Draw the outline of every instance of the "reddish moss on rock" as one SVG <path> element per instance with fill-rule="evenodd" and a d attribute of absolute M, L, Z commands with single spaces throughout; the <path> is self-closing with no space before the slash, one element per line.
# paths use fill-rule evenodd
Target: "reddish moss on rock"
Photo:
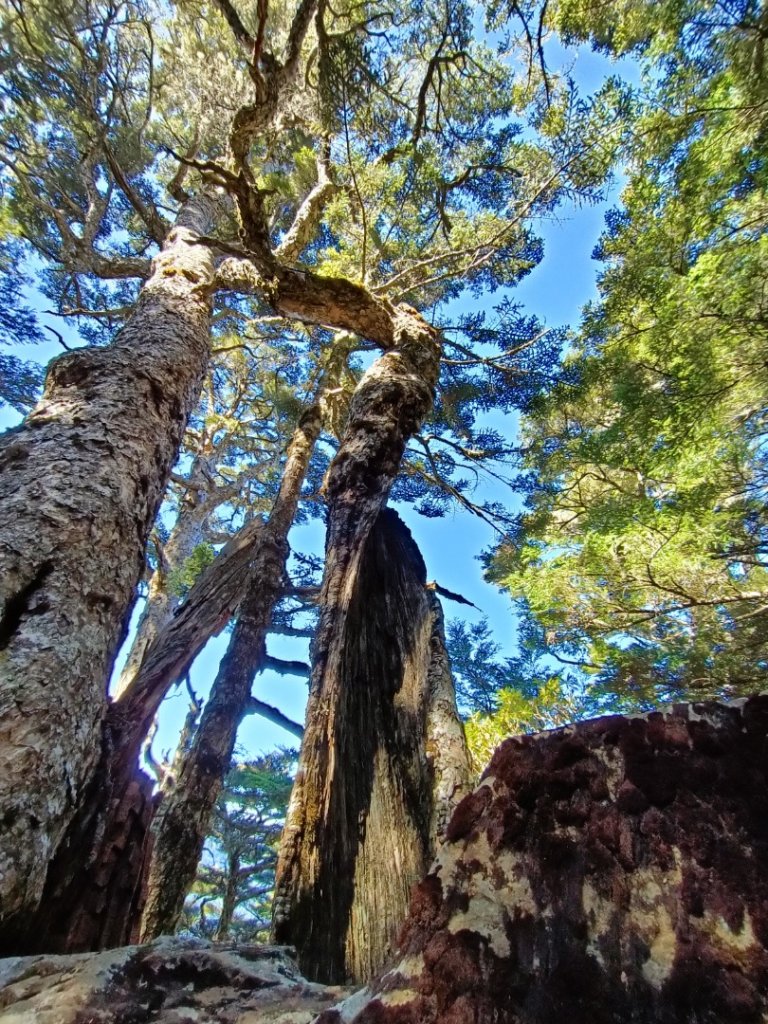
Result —
<path fill-rule="evenodd" d="M 481 786 L 459 806 L 448 830 L 448 841 L 428 878 L 415 887 L 411 913 L 401 935 L 406 959 L 381 982 L 381 994 L 354 1016 L 354 1024 L 551 1024 L 562 1019 L 575 1024 L 758 1024 L 768 1017 L 768 697 L 730 704 L 682 705 L 639 718 L 611 717 L 540 735 L 507 740 L 495 753 Z"/>

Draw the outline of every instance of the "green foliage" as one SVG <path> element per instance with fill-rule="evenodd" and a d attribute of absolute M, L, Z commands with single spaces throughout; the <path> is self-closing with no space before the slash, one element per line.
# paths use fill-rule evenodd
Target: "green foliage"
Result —
<path fill-rule="evenodd" d="M 643 52 L 644 88 L 636 98 L 627 152 L 629 180 L 596 253 L 603 262 L 599 302 L 588 308 L 560 382 L 535 403 L 524 425 L 527 507 L 493 561 L 490 577 L 505 584 L 521 602 L 521 613 L 542 627 L 547 651 L 579 665 L 597 688 L 645 703 L 684 694 L 699 696 L 748 691 L 760 684 L 768 664 L 768 602 L 766 494 L 768 403 L 766 282 L 768 278 L 767 120 L 763 73 L 761 14 L 752 4 L 655 4 L 631 2 L 618 6 L 558 4 L 554 16 L 568 30 L 619 53 L 638 47 Z"/>
<path fill-rule="evenodd" d="M 195 884 L 185 904 L 182 930 L 207 938 L 230 939 L 246 942 L 268 940 L 277 849 L 293 782 L 292 771 L 297 754 L 294 750 L 279 751 L 233 766 L 218 801 Z"/>
<path fill-rule="evenodd" d="M 453 360 L 445 362 L 440 404 L 419 451 L 410 452 L 399 493 L 429 515 L 442 513 L 451 501 L 463 503 L 485 465 L 509 459 L 509 446 L 474 424 L 488 408 L 520 407 L 547 378 L 559 340 L 528 322 L 525 346 L 515 336 L 526 319 L 502 301 L 497 318 L 466 317 L 457 325 L 443 307 L 469 289 L 476 295 L 517 283 L 541 259 L 542 249 L 530 226 L 532 218 L 550 212 L 565 194 L 590 197 L 599 193 L 612 143 L 604 124 L 585 145 L 586 118 L 562 81 L 545 113 L 539 114 L 542 83 L 527 67 L 483 41 L 468 2 L 432 9 L 414 1 L 396 13 L 379 0 L 323 6 L 301 55 L 300 71 L 285 95 L 279 130 L 254 133 L 247 159 L 261 188 L 273 246 L 278 247 L 322 173 L 335 187 L 294 262 L 364 283 L 384 299 L 409 302 L 452 330 Z M 42 263 L 38 282 L 55 311 L 75 320 L 86 342 L 108 342 L 133 307 L 140 282 L 181 201 L 201 186 L 201 175 L 173 154 L 227 161 L 233 113 L 254 94 L 245 61 L 219 8 L 199 0 L 172 6 L 129 0 L 113 5 L 96 0 L 12 0 L 0 26 L 0 54 L 7 72 L 0 115 L 0 177 L 13 230 Z M 216 359 L 204 403 L 187 434 L 190 455 L 233 483 L 234 469 L 243 464 L 241 507 L 261 512 L 270 492 L 256 450 L 280 445 L 301 409 L 319 360 L 318 347 L 336 344 L 327 331 L 318 343 L 300 344 L 263 299 L 221 292 L 214 321 Z M 264 40 L 265 74 L 281 59 L 296 5 L 270 3 Z M 235 5 L 245 24 L 255 31 L 260 16 L 253 3 Z M 34 381 L 14 364 L 14 379 L 28 400 Z M 237 233 L 234 219 L 223 216 L 216 233 L 229 240 Z M 237 512 L 224 503 L 220 520 L 237 521 Z M 351 360 L 344 391 L 356 383 Z"/>
<path fill-rule="evenodd" d="M 23 273 L 24 248 L 15 233 L 15 226 L 5 203 L 0 202 L 0 346 L 17 348 L 41 342 L 42 336 L 35 314 L 25 299 L 23 289 L 28 282 Z M 14 354 L 0 353 L 0 406 L 7 404 L 21 412 L 27 412 L 37 399 L 42 383 L 43 372 L 39 366 Z"/>
<path fill-rule="evenodd" d="M 476 712 L 464 722 L 472 769 L 479 774 L 486 766 L 495 750 L 503 740 L 512 736 L 565 726 L 585 716 L 586 704 L 566 689 L 561 680 L 554 676 L 537 689 L 536 695 L 528 695 L 517 689 L 503 688 L 496 693 L 496 709 L 492 712 Z"/>
<path fill-rule="evenodd" d="M 170 571 L 167 578 L 167 589 L 176 596 L 184 598 L 200 575 L 214 560 L 216 556 L 216 551 L 210 543 L 204 542 L 197 545 L 190 556 L 178 567 Z"/>
<path fill-rule="evenodd" d="M 545 654 L 541 629 L 532 619 L 522 619 L 517 634 L 518 655 L 503 660 L 499 658 L 500 646 L 493 638 L 486 620 L 470 626 L 460 620 L 451 620 L 448 625 L 446 640 L 456 686 L 459 708 L 465 716 L 465 729 L 473 768 L 478 774 L 483 770 L 496 747 L 509 736 L 563 726 L 574 721 L 616 709 L 609 701 L 598 702 L 585 688 L 579 679 Z"/>

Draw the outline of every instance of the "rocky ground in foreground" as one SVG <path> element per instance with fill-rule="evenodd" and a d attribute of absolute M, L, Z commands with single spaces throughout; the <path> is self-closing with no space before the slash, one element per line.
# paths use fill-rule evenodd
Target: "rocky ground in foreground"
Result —
<path fill-rule="evenodd" d="M 0 1022 L 8 1024 L 328 1024 L 765 1024 L 768 1010 L 768 696 L 728 704 L 681 705 L 645 716 L 605 718 L 534 736 L 509 739 L 497 750 L 478 788 L 460 804 L 450 824 L 442 852 L 425 879 L 415 887 L 396 965 L 368 988 L 357 993 L 314 985 L 301 977 L 285 947 L 220 947 L 193 940 L 170 939 L 98 954 L 12 958 L 0 962 Z"/>
<path fill-rule="evenodd" d="M 0 1020 L 8 1024 L 171 1024 L 308 1024 L 324 1009 L 343 998 L 347 990 L 310 984 L 300 976 L 288 949 L 274 946 L 230 946 L 189 939 L 163 937 L 148 945 L 128 947 L 95 954 L 10 958 L 0 961 Z"/>

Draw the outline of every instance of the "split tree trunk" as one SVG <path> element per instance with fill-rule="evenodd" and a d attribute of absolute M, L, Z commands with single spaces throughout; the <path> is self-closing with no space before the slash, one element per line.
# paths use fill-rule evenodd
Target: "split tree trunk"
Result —
<path fill-rule="evenodd" d="M 151 781 L 137 766 L 141 748 L 159 707 L 170 686 L 184 675 L 209 639 L 220 632 L 236 614 L 247 590 L 251 568 L 267 535 L 265 523 L 257 518 L 244 526 L 200 576 L 181 605 L 147 649 L 137 673 L 108 709 L 99 766 L 48 872 L 41 907 L 12 935 L 12 944 L 0 945 L 0 953 L 73 952 L 102 949 L 137 941 L 145 900 L 146 863 L 150 855 L 148 827 L 154 812 Z M 321 406 L 324 387 L 335 387 L 335 367 L 331 364 L 320 390 Z"/>
<path fill-rule="evenodd" d="M 320 979 L 367 981 L 384 966 L 406 914 L 411 886 L 423 876 L 436 849 L 435 823 L 445 821 L 470 784 L 462 728 L 450 695 L 452 679 L 434 666 L 447 664 L 441 642 L 442 616 L 438 604 L 425 589 L 426 575 L 423 560 L 405 525 L 393 511 L 384 509 L 371 532 L 355 577 L 336 672 L 326 676 L 324 691 L 311 694 L 299 770 L 281 852 L 275 908 L 275 931 L 278 941 L 296 945 L 303 972 Z M 453 706 L 453 729 L 446 728 L 445 718 L 450 702 Z M 436 704 L 444 722 L 436 728 L 432 712 Z M 442 733 L 456 741 L 443 746 L 435 742 Z"/>
<path fill-rule="evenodd" d="M 305 735 L 278 864 L 274 918 L 275 938 L 296 946 L 303 972 L 317 980 L 365 979 L 380 966 L 406 910 L 409 887 L 423 871 L 430 851 L 432 808 L 426 748 L 430 653 L 433 623 L 421 559 L 403 527 L 387 514 L 371 536 L 397 472 L 406 443 L 430 410 L 440 350 L 435 334 L 419 316 L 402 309 L 397 311 L 396 348 L 383 355 L 362 378 L 352 402 L 349 422 L 326 483 L 329 510 L 326 558 Z"/>
<path fill-rule="evenodd" d="M 0 931 L 11 939 L 20 917 L 36 907 L 41 897 L 46 869 L 99 758 L 106 703 L 105 682 L 114 654 L 124 635 L 126 619 L 144 563 L 145 546 L 191 409 L 196 401 L 209 353 L 209 323 L 214 271 L 212 251 L 194 241 L 211 230 L 218 205 L 212 197 L 203 194 L 186 204 L 155 263 L 133 314 L 110 347 L 72 351 L 50 365 L 43 399 L 20 427 L 6 434 L 0 446 L 0 823 Z"/>
<path fill-rule="evenodd" d="M 141 926 L 142 942 L 175 931 L 185 898 L 192 885 L 216 800 L 231 762 L 238 727 L 248 708 L 254 676 L 261 669 L 266 652 L 266 638 L 272 613 L 284 587 L 286 565 L 289 552 L 287 537 L 293 521 L 311 455 L 321 428 L 320 408 L 314 407 L 303 416 L 292 440 L 278 495 L 250 567 L 248 591 L 242 603 L 228 649 L 222 661 L 197 730 L 177 778 L 170 781 L 153 826 L 152 853 L 147 885 L 147 900 Z"/>
<path fill-rule="evenodd" d="M 300 765 L 280 856 L 275 907 L 275 933 L 278 941 L 297 945 L 302 970 L 316 978 L 369 980 L 385 963 L 406 913 L 411 886 L 424 874 L 438 846 L 438 832 L 469 787 L 468 760 L 442 633 L 442 611 L 436 598 L 425 590 L 426 575 L 423 560 L 406 527 L 393 511 L 383 509 L 368 539 L 352 589 L 336 671 L 310 699 Z"/>

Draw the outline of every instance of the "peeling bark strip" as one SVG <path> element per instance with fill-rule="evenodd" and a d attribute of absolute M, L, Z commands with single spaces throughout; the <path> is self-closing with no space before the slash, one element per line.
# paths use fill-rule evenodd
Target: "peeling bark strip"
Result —
<path fill-rule="evenodd" d="M 110 347 L 70 352 L 51 362 L 43 399 L 20 427 L 7 433 L 0 443 L 0 619 L 4 644 L 0 657 L 0 921 L 12 929 L 12 915 L 33 909 L 40 899 L 46 869 L 98 757 L 105 706 L 105 680 L 115 651 L 124 634 L 125 621 L 144 562 L 144 548 L 206 366 L 214 267 L 210 248 L 193 242 L 212 228 L 218 203 L 204 194 L 187 203 L 156 260 L 133 314 Z"/>
<path fill-rule="evenodd" d="M 311 694 L 300 764 L 281 850 L 275 906 L 275 934 L 297 947 L 302 970 L 319 979 L 368 979 L 384 965 L 406 913 L 411 885 L 424 873 L 434 850 L 436 822 L 445 820 L 465 791 L 458 778 L 467 779 L 467 755 L 453 697 L 452 680 L 442 640 L 442 617 L 438 603 L 424 588 L 426 576 L 423 560 L 406 527 L 393 511 L 383 510 L 370 534 L 354 577 L 345 581 L 348 602 L 343 627 L 334 637 L 334 664 Z M 456 738 L 456 743 L 435 744 L 440 736 Z"/>
<path fill-rule="evenodd" d="M 446 843 L 429 875 L 416 889 L 401 939 L 400 961 L 368 992 L 319 1017 L 315 1024 L 549 1024 L 763 1024 L 768 1007 L 768 696 L 729 704 L 676 705 L 664 712 L 633 718 L 605 718 L 548 733 L 508 740 L 497 749 L 479 787 L 459 805 L 450 823 Z"/>
<path fill-rule="evenodd" d="M 252 682 L 266 655 L 266 636 L 274 607 L 282 592 L 289 549 L 287 540 L 313 449 L 321 428 L 320 409 L 315 405 L 302 418 L 291 441 L 279 491 L 250 566 L 248 586 L 226 654 L 221 663 L 198 728 L 177 779 L 162 800 L 153 829 L 154 838 L 147 888 L 147 900 L 141 927 L 143 942 L 175 930 L 187 892 L 193 883 L 212 812 L 230 764 L 240 721 L 249 709 Z"/>

